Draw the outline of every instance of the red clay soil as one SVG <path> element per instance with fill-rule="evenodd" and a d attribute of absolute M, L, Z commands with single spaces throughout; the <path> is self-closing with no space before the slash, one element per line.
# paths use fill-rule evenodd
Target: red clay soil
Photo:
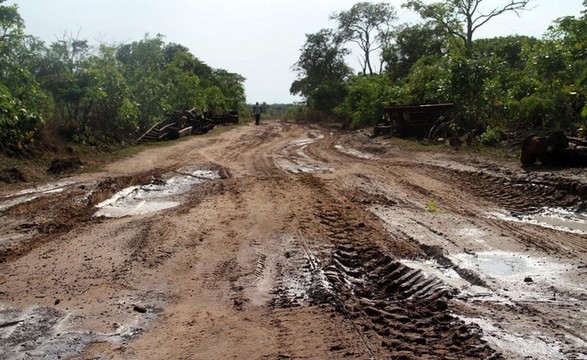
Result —
<path fill-rule="evenodd" d="M 71 176 L 26 190 L 8 184 L 0 190 L 0 359 L 58 358 L 93 359 L 587 359 L 587 229 L 583 229 L 587 182 L 584 170 L 533 171 L 470 154 L 405 151 L 395 147 L 393 139 L 372 139 L 362 132 L 347 133 L 316 126 L 275 121 L 235 127 L 223 134 L 190 137 L 111 164 L 102 172 Z M 565 212 L 554 223 L 546 221 L 545 211 Z M 107 212 L 117 206 L 117 217 Z"/>

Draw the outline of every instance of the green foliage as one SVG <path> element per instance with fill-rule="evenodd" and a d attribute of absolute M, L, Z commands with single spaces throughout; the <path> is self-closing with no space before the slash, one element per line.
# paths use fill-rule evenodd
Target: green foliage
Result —
<path fill-rule="evenodd" d="M 40 113 L 40 106 L 44 98 L 39 91 L 37 83 L 25 65 L 33 61 L 32 53 L 37 44 L 36 40 L 23 34 L 24 23 L 17 10 L 17 6 L 3 6 L 4 0 L 0 0 L 0 151 L 11 153 L 17 153 L 25 149 L 34 139 L 37 130 L 44 123 Z"/>
<path fill-rule="evenodd" d="M 310 106 L 315 110 L 321 111 L 327 114 L 332 114 L 335 108 L 343 102 L 347 96 L 348 90 L 346 85 L 342 83 L 324 83 L 316 88 L 313 92 L 309 100 Z"/>
<path fill-rule="evenodd" d="M 484 145 L 492 146 L 495 145 L 500 142 L 504 138 L 504 134 L 501 128 L 496 127 L 492 127 L 490 126 L 481 134 L 479 138 L 480 142 Z"/>
<path fill-rule="evenodd" d="M 412 68 L 418 60 L 430 56 L 439 56 L 443 55 L 447 41 L 442 32 L 426 23 L 410 26 L 405 25 L 399 26 L 395 33 L 395 42 L 384 49 L 383 55 L 383 60 L 386 64 L 386 69 L 392 79 L 398 80 L 407 76 Z"/>
<path fill-rule="evenodd" d="M 450 100 L 450 94 L 451 78 L 450 65 L 447 58 L 439 55 L 432 55 L 421 58 L 412 66 L 408 75 L 405 80 L 405 90 L 404 103 L 438 103 Z"/>
<path fill-rule="evenodd" d="M 525 9 L 532 0 L 510 0 L 495 7 L 491 7 L 489 11 L 483 13 L 481 3 L 485 0 L 447 0 L 431 3 L 420 0 L 410 0 L 403 5 L 419 13 L 424 19 L 428 19 L 441 29 L 448 35 L 452 36 L 462 41 L 465 47 L 465 54 L 467 58 L 472 58 L 473 54 L 473 35 L 478 29 L 494 18 L 508 12 L 518 12 Z"/>
<path fill-rule="evenodd" d="M 354 128 L 368 126 L 372 126 L 381 121 L 383 117 L 383 108 L 393 102 L 401 98 L 401 88 L 390 86 L 390 80 L 384 75 L 375 75 L 371 76 L 356 76 L 351 78 L 348 83 L 347 95 L 344 102 L 335 110 L 340 116 L 347 118 L 350 127 Z"/>
<path fill-rule="evenodd" d="M 35 138 L 43 126 L 43 117 L 49 119 L 51 126 L 67 139 L 74 142 L 91 145 L 106 142 L 120 141 L 136 135 L 137 130 L 146 128 L 161 120 L 169 110 L 197 108 L 219 112 L 242 108 L 245 102 L 243 76 L 220 69 L 213 69 L 192 55 L 186 47 L 178 44 L 166 44 L 162 35 L 152 37 L 146 36 L 141 40 L 116 46 L 103 44 L 94 49 L 86 40 L 67 35 L 47 46 L 36 39 L 25 35 L 23 31 L 24 24 L 16 6 L 3 6 L 4 0 L 0 0 L 0 152 L 11 153 L 21 153 Z"/>
<path fill-rule="evenodd" d="M 585 123 L 587 91 L 587 23 L 584 10 L 581 17 L 568 17 L 558 20 L 546 38 L 541 40 L 520 36 L 473 40 L 475 31 L 492 19 L 507 12 L 525 10 L 529 0 L 509 0 L 485 13 L 479 5 L 483 0 L 447 0 L 432 2 L 413 0 L 404 5 L 418 12 L 428 23 L 412 26 L 400 26 L 395 32 L 383 31 L 374 24 L 388 25 L 393 19 L 393 11 L 381 17 L 374 16 L 371 10 L 383 5 L 356 4 L 351 10 L 341 12 L 332 16 L 338 23 L 337 33 L 327 29 L 309 37 L 295 69 L 301 75 L 292 85 L 291 92 L 305 95 L 309 109 L 329 114 L 334 109 L 338 117 L 347 121 L 352 127 L 373 125 L 379 121 L 383 106 L 391 102 L 402 104 L 452 102 L 456 103 L 455 124 L 459 133 L 475 131 L 484 143 L 492 143 L 500 136 L 497 129 L 545 126 L 567 129 Z M 385 81 L 370 77 L 343 76 L 344 71 L 330 77 L 332 68 L 342 69 L 346 66 L 342 61 L 347 52 L 342 46 L 345 41 L 354 41 L 367 52 L 363 58 L 363 74 L 371 74 L 368 54 L 382 46 L 382 60 L 385 64 Z"/>
<path fill-rule="evenodd" d="M 427 204 L 426 209 L 426 211 L 433 213 L 441 213 L 445 212 L 445 211 L 439 208 L 435 200 L 431 199 Z"/>
<path fill-rule="evenodd" d="M 348 50 L 342 46 L 342 39 L 335 34 L 332 30 L 322 29 L 318 33 L 306 35 L 307 39 L 301 50 L 300 58 L 294 65 L 293 69 L 298 73 L 298 78 L 291 84 L 290 93 L 294 95 L 298 94 L 310 100 L 313 93 L 321 86 L 325 84 L 336 84 L 343 83 L 346 78 L 350 75 L 351 69 L 344 63 L 344 56 L 348 54 Z"/>
<path fill-rule="evenodd" d="M 39 114 L 31 111 L 25 107 L 19 99 L 13 97 L 6 86 L 0 84 L 0 148 L 3 152 L 11 154 L 20 152 L 29 144 L 33 141 L 37 128 L 43 123 Z"/>

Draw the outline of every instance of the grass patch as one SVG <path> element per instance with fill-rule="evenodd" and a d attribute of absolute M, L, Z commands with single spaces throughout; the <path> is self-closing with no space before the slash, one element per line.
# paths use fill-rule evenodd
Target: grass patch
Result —
<path fill-rule="evenodd" d="M 443 213 L 446 211 L 439 208 L 435 200 L 430 200 L 427 205 L 426 207 L 426 211 L 433 213 Z"/>

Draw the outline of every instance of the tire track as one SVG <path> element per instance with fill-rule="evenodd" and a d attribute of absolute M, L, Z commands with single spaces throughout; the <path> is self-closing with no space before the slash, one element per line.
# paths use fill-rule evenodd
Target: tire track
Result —
<path fill-rule="evenodd" d="M 306 179 L 324 191 L 313 212 L 322 233 L 328 234 L 330 242 L 334 245 L 327 257 L 322 260 L 324 273 L 332 290 L 329 300 L 336 310 L 350 320 L 363 340 L 370 358 L 450 358 L 456 354 L 458 358 L 485 359 L 503 358 L 482 339 L 482 332 L 478 326 L 465 323 L 449 314 L 450 300 L 458 292 L 435 277 L 404 265 L 386 254 L 385 250 L 377 245 L 377 237 L 387 237 L 361 219 L 366 215 L 362 210 L 344 200 L 344 196 L 326 196 L 328 190 L 320 185 L 319 179 Z"/>

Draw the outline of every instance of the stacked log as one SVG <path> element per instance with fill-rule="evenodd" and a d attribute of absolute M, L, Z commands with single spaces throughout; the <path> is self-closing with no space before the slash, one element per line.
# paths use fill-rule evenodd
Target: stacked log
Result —
<path fill-rule="evenodd" d="M 136 140 L 137 143 L 178 139 L 193 134 L 203 134 L 208 132 L 214 128 L 215 124 L 213 120 L 206 117 L 195 108 L 188 110 L 179 110 L 173 111 L 166 115 L 165 120 L 156 124 Z"/>

